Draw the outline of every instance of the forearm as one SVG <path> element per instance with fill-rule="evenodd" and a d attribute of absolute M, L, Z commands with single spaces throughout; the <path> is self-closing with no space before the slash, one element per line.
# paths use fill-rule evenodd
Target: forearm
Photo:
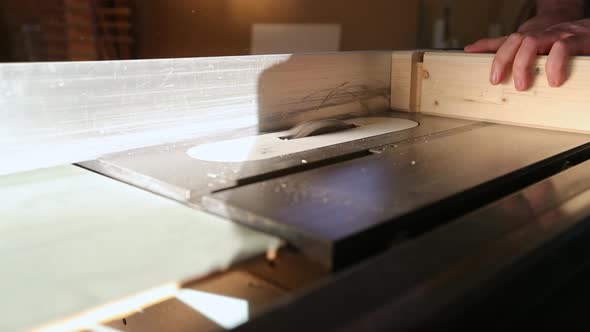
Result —
<path fill-rule="evenodd" d="M 542 16 L 546 15 L 551 16 L 558 16 L 567 18 L 573 20 L 582 19 L 584 16 L 585 0 L 536 0 L 537 10 L 537 15 Z"/>

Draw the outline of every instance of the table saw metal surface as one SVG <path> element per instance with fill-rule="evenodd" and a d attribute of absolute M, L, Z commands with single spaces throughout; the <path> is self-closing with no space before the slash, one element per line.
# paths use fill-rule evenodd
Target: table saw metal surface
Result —
<path fill-rule="evenodd" d="M 227 218 L 283 238 L 326 266 L 337 269 L 382 250 L 410 232 L 423 227 L 424 219 L 428 219 L 429 227 L 468 210 L 468 206 L 497 197 L 502 193 L 539 178 L 545 173 L 558 170 L 590 141 L 588 135 L 407 113 L 390 112 L 388 116 L 412 119 L 420 123 L 418 127 L 369 138 L 270 159 L 237 163 L 205 162 L 188 157 L 186 152 L 195 142 L 163 146 L 107 156 L 84 166 L 135 185 L 178 200 L 197 208 L 201 207 Z"/>
<path fill-rule="evenodd" d="M 474 123 L 473 121 L 397 112 L 375 113 L 375 115 L 408 119 L 419 122 L 419 126 L 410 129 L 334 145 L 319 149 L 312 149 L 299 153 L 285 155 L 270 159 L 245 162 L 209 162 L 191 158 L 187 155 L 187 151 L 193 147 L 207 142 L 201 139 L 191 140 L 145 148 L 107 155 L 92 161 L 81 163 L 83 166 L 118 179 L 192 205 L 200 206 L 202 195 L 262 179 L 290 173 L 295 169 L 311 169 L 324 164 L 337 162 L 369 154 L 369 150 L 382 145 L 430 135 Z M 229 139 L 250 134 L 252 132 L 243 132 L 220 138 Z M 280 142 L 276 145 L 280 148 Z"/>
<path fill-rule="evenodd" d="M 569 287 L 576 272 L 588 269 L 589 260 L 587 254 L 590 247 L 590 162 L 584 162 L 539 182 L 508 195 L 430 232 L 389 250 L 385 253 L 367 261 L 285 305 L 277 308 L 267 316 L 258 318 L 235 330 L 240 332 L 255 331 L 299 331 L 309 329 L 328 331 L 410 331 L 453 330 L 522 331 L 534 326 L 543 330 L 543 323 L 549 326 L 572 327 L 586 320 L 585 305 L 574 309 L 566 296 L 564 302 L 554 302 L 562 287 Z M 583 313 L 576 322 L 559 310 L 560 306 Z M 546 306 L 553 311 L 537 311 Z M 587 285 L 587 279 L 581 282 Z"/>
<path fill-rule="evenodd" d="M 471 201 L 494 197 L 493 191 L 502 191 L 529 175 L 552 163 L 563 165 L 571 155 L 571 151 L 589 142 L 590 138 L 586 135 L 486 123 L 477 123 L 446 132 L 380 148 L 378 153 L 311 170 L 267 180 L 207 195 L 203 201 L 205 208 L 220 215 L 284 237 L 325 264 L 334 267 L 348 264 L 352 258 L 368 254 L 380 246 L 384 248 L 395 240 L 397 233 L 421 226 L 421 209 L 429 209 L 428 214 L 442 222 L 447 209 L 458 213 Z"/>

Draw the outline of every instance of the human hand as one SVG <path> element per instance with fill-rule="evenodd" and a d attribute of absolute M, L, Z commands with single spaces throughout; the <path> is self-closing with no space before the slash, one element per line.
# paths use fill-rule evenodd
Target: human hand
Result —
<path fill-rule="evenodd" d="M 590 55 L 590 19 L 586 19 L 568 22 L 566 17 L 540 15 L 533 18 L 522 25 L 518 32 L 509 36 L 480 40 L 466 47 L 465 51 L 470 53 L 491 52 L 496 52 L 490 75 L 490 82 L 495 85 L 499 84 L 505 80 L 511 66 L 515 83 L 516 90 L 522 91 L 526 90 L 531 86 L 533 79 L 533 69 L 537 55 L 548 55 L 545 68 L 549 85 L 553 87 L 561 86 L 567 78 L 567 67 L 570 55 Z"/>

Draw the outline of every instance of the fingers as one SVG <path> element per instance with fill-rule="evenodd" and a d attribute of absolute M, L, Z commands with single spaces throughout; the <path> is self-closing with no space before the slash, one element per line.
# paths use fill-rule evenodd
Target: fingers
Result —
<path fill-rule="evenodd" d="M 551 47 L 561 36 L 557 33 L 545 33 L 537 36 L 528 36 L 524 38 L 515 56 L 512 68 L 515 87 L 518 91 L 523 91 L 528 89 L 532 85 L 533 79 L 533 70 L 538 54 L 547 53 Z"/>
<path fill-rule="evenodd" d="M 500 84 L 505 78 L 507 70 L 512 63 L 522 43 L 524 38 L 522 34 L 518 33 L 513 33 L 515 34 L 510 35 L 498 50 L 495 57 L 493 61 L 490 77 L 490 82 L 494 85 Z"/>
<path fill-rule="evenodd" d="M 488 38 L 479 40 L 472 44 L 468 45 L 464 48 L 465 52 L 472 53 L 492 52 L 496 52 L 506 40 L 509 37 L 502 37 L 498 38 Z"/>
<path fill-rule="evenodd" d="M 586 35 L 579 35 L 577 36 L 572 36 L 556 41 L 549 53 L 546 64 L 546 70 L 548 82 L 551 87 L 559 87 L 567 80 L 567 69 L 570 57 L 576 55 L 585 55 L 590 54 L 590 36 Z"/>
<path fill-rule="evenodd" d="M 547 78 L 550 86 L 554 87 L 561 86 L 567 78 L 567 69 L 570 56 L 583 54 L 590 55 L 590 19 L 556 26 L 542 31 L 512 34 L 508 37 L 483 39 L 465 47 L 465 51 L 470 53 L 483 52 L 496 52 L 490 75 L 490 82 L 495 85 L 499 84 L 505 80 L 511 67 L 513 73 L 515 88 L 520 91 L 528 89 L 533 81 L 533 70 L 538 54 L 549 54 L 546 65 Z"/>

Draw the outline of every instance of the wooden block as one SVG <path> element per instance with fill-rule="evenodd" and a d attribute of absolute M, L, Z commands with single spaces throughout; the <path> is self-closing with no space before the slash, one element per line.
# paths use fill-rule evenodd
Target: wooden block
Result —
<path fill-rule="evenodd" d="M 119 317 L 102 325 L 110 329 L 103 329 L 107 332 L 154 332 L 163 331 L 192 332 L 196 331 L 203 332 L 216 332 L 223 331 L 223 328 L 202 314 L 175 298 L 172 298 L 157 304 L 144 308 L 140 311 L 132 313 L 123 317 Z M 90 329 L 90 331 L 102 331 L 99 329 Z"/>
<path fill-rule="evenodd" d="M 590 57 L 575 57 L 568 67 L 569 77 L 563 87 L 553 88 L 548 85 L 545 70 L 546 57 L 539 57 L 535 67 L 536 76 L 533 86 L 528 91 L 520 92 L 515 90 L 513 81 L 511 77 L 500 85 L 494 86 L 489 83 L 491 65 L 494 55 L 490 54 L 466 54 L 459 52 L 427 52 L 424 57 L 423 69 L 425 77 L 422 81 L 421 109 L 424 113 L 469 119 L 578 132 L 590 132 L 590 63 Z"/>
<path fill-rule="evenodd" d="M 243 299 L 248 301 L 251 316 L 259 314 L 269 307 L 269 305 L 287 294 L 285 290 L 262 279 L 246 271 L 235 270 L 220 274 L 219 275 L 186 285 L 182 288 L 196 290 L 224 296 Z M 294 270 L 293 274 L 298 274 Z"/>
<path fill-rule="evenodd" d="M 228 271 L 214 274 L 205 278 L 186 283 L 182 286 L 182 290 L 192 290 L 248 301 L 248 319 L 255 318 L 270 309 L 272 305 L 283 300 L 295 291 L 299 291 L 319 281 L 328 275 L 328 271 L 299 253 L 287 248 L 281 248 L 271 260 L 267 257 L 257 257 L 238 264 Z M 200 312 L 198 307 L 188 305 L 179 301 L 178 295 L 165 301 L 146 307 L 126 315 L 121 315 L 103 324 L 118 331 L 140 331 L 145 332 L 166 330 L 172 328 L 176 331 L 220 331 L 222 328 Z"/>
<path fill-rule="evenodd" d="M 113 320 L 103 325 L 105 325 L 119 331 L 130 331 L 153 332 L 168 330 L 179 331 L 220 331 L 224 329 L 199 311 L 199 307 L 190 306 L 177 298 L 172 298 L 128 315 Z M 223 296 L 233 299 L 246 301 L 248 305 L 248 318 L 256 317 L 274 303 L 287 295 L 284 291 L 269 283 L 244 271 L 236 270 L 220 274 L 183 287 L 183 291 L 192 290 Z"/>
<path fill-rule="evenodd" d="M 363 115 L 387 111 L 389 103 L 391 52 L 359 52 L 357 53 L 166 59 L 129 61 L 0 64 L 0 132 L 1 174 L 95 159 L 104 154 L 189 139 L 204 138 L 248 128 L 257 128 L 260 132 L 284 129 L 303 121 L 347 114 Z"/>
<path fill-rule="evenodd" d="M 423 51 L 400 51 L 392 53 L 391 78 L 391 100 L 390 105 L 392 109 L 402 111 L 412 112 L 419 111 L 419 95 L 421 79 L 421 64 L 424 53 Z"/>
<path fill-rule="evenodd" d="M 0 265 L 4 267 L 0 276 L 0 311 L 3 317 L 0 321 L 0 331 L 17 331 L 26 330 L 69 317 L 73 320 L 66 326 L 82 328 L 86 321 L 78 314 L 144 291 L 166 285 L 174 285 L 225 269 L 234 263 L 252 257 L 265 254 L 268 248 L 279 246 L 279 240 L 185 206 L 74 166 L 54 168 L 0 177 Z M 88 315 L 95 318 L 106 313 Z"/>
<path fill-rule="evenodd" d="M 250 259 L 239 266 L 251 274 L 269 282 L 283 290 L 290 292 L 303 289 L 312 285 L 328 276 L 330 272 L 326 267 L 310 259 L 300 252 L 294 250 L 287 247 L 288 248 L 281 248 L 274 259 L 270 260 Z"/>

